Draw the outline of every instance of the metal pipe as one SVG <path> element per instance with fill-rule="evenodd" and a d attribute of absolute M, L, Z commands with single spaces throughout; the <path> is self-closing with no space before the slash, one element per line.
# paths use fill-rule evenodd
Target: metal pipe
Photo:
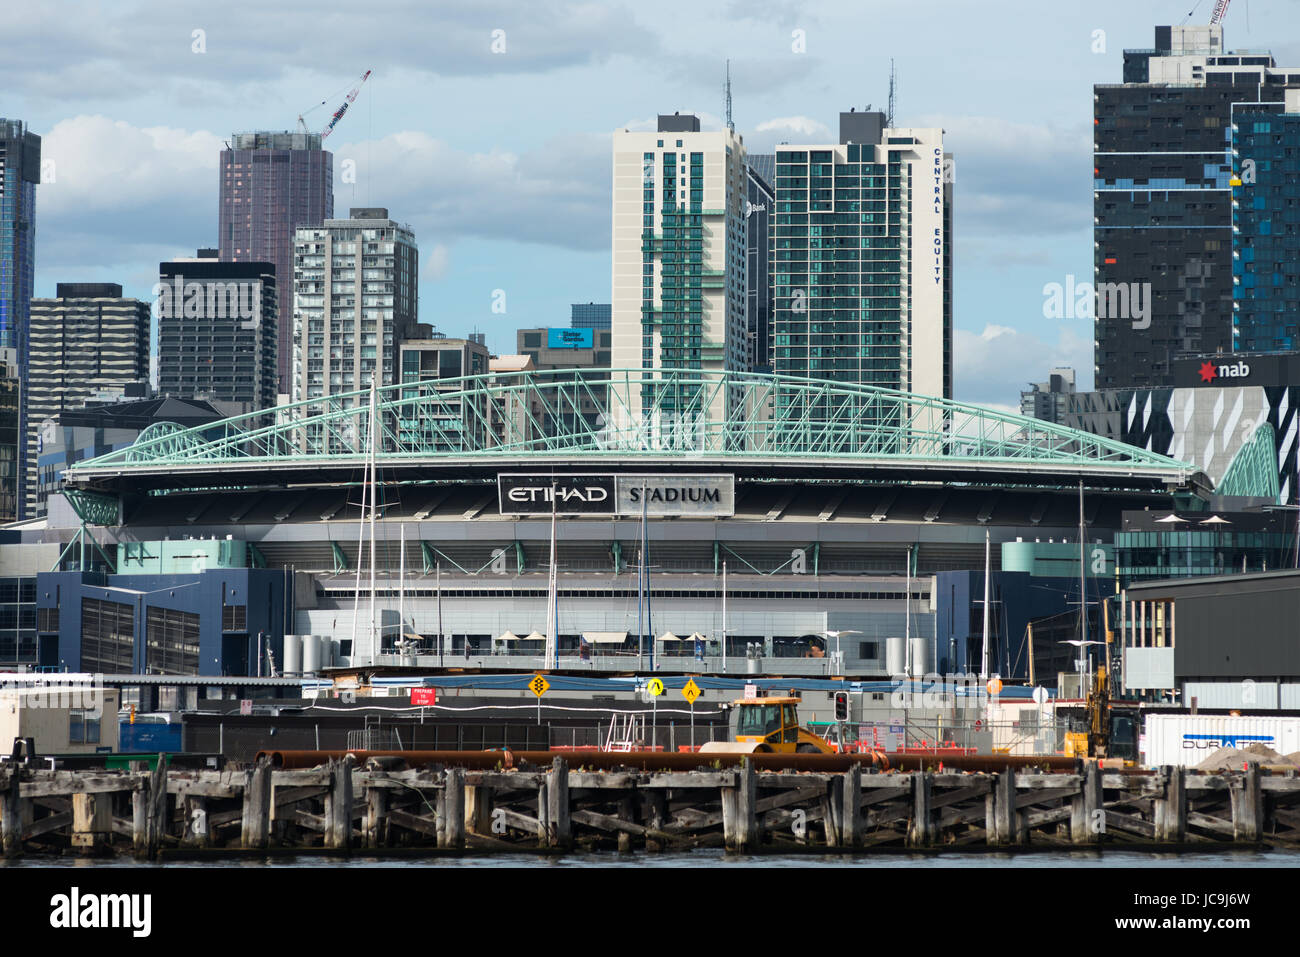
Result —
<path fill-rule="evenodd" d="M 905 754 L 870 752 L 847 754 L 783 754 L 759 753 L 746 755 L 760 771 L 844 772 L 854 765 L 864 765 L 883 770 L 911 771 L 936 769 L 942 763 L 944 770 L 982 772 L 1035 768 L 1059 772 L 1072 772 L 1080 766 L 1076 759 L 1058 756 Z M 289 769 L 311 768 L 351 753 L 361 765 L 370 757 L 401 758 L 411 767 L 438 764 L 480 770 L 550 766 L 557 752 L 546 751 L 394 751 L 285 751 L 259 751 L 257 758 L 269 757 L 274 767 Z M 570 756 L 573 765 L 599 770 L 622 768 L 685 771 L 711 767 L 716 760 L 729 767 L 739 762 L 741 755 L 634 751 L 626 752 L 586 752 Z"/>

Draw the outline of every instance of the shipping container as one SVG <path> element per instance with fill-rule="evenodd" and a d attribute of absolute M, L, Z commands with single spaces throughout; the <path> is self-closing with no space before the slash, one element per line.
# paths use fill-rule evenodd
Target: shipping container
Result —
<path fill-rule="evenodd" d="M 1284 756 L 1300 751 L 1300 718 L 1257 715 L 1229 716 L 1199 715 L 1170 715 L 1148 714 L 1145 719 L 1142 753 L 1144 765 L 1156 767 L 1166 765 L 1195 767 L 1222 748 L 1244 749 L 1251 744 L 1261 744 Z"/>

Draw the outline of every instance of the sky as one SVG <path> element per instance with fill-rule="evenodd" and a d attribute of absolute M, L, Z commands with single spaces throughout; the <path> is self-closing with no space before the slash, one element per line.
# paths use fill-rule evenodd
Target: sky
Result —
<path fill-rule="evenodd" d="M 53 296 L 56 282 L 119 281 L 127 294 L 150 299 L 159 263 L 217 243 L 218 155 L 232 132 L 296 128 L 299 115 L 318 132 L 365 69 L 374 73 L 325 145 L 334 155 L 336 217 L 352 206 L 383 206 L 414 229 L 421 251 L 419 318 L 450 336 L 482 331 L 494 353 L 514 353 L 516 328 L 568 324 L 571 302 L 610 302 L 612 132 L 624 128 L 653 129 L 656 113 L 695 112 L 706 130 L 722 128 L 725 63 L 730 58 L 734 123 L 750 152 L 770 152 L 777 142 L 834 142 L 840 110 L 885 107 L 891 58 L 898 76 L 896 126 L 943 127 L 945 149 L 955 154 L 955 398 L 1007 408 L 1018 407 L 1018 392 L 1059 364 L 1076 367 L 1080 390 L 1092 387 L 1092 321 L 1044 318 L 1044 286 L 1091 280 L 1091 85 L 1121 82 L 1122 49 L 1151 47 L 1156 24 L 1207 23 L 1214 0 L 927 0 L 654 2 L 371 0 L 367 3 L 226 0 L 222 3 L 62 0 L 9 9 L 0 116 L 25 120 L 42 138 L 46 180 L 37 190 L 37 296 Z M 1282 65 L 1300 64 L 1300 0 L 1234 0 L 1224 21 L 1225 47 L 1270 50 Z"/>

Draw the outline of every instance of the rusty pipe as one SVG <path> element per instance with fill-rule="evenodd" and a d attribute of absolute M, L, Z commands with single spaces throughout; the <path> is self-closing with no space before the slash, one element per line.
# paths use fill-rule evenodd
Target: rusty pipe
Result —
<path fill-rule="evenodd" d="M 657 752 L 649 751 L 568 753 L 548 751 L 337 751 L 261 751 L 257 758 L 269 757 L 273 767 L 289 769 L 313 767 L 352 754 L 360 765 L 373 756 L 402 758 L 409 767 L 440 765 L 484 770 L 550 766 L 556 756 L 565 756 L 572 766 L 599 770 L 625 768 L 644 771 L 665 770 L 689 771 L 701 768 L 738 766 L 742 755 Z M 855 764 L 884 771 L 938 770 L 981 772 L 1036 768 L 1049 771 L 1070 772 L 1080 767 L 1076 759 L 1056 756 L 980 755 L 945 756 L 871 752 L 840 754 L 793 754 L 759 753 L 746 755 L 760 771 L 843 772 Z"/>

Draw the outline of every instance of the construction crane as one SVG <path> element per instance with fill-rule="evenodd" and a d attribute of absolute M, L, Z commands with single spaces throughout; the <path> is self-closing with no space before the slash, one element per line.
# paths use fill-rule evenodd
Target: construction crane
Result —
<path fill-rule="evenodd" d="M 372 73 L 372 70 L 367 70 L 347 95 L 345 100 L 333 114 L 327 126 L 320 133 L 322 140 L 326 139 L 358 96 L 361 88 Z M 304 133 L 309 132 L 304 118 L 304 114 L 300 114 L 298 118 L 299 127 L 298 131 Z M 309 113 L 320 107 L 314 107 Z M 325 105 L 326 101 L 322 101 L 321 106 Z"/>
<path fill-rule="evenodd" d="M 1220 24 L 1226 13 L 1230 0 L 1216 0 L 1215 6 L 1210 21 L 1211 26 Z"/>

